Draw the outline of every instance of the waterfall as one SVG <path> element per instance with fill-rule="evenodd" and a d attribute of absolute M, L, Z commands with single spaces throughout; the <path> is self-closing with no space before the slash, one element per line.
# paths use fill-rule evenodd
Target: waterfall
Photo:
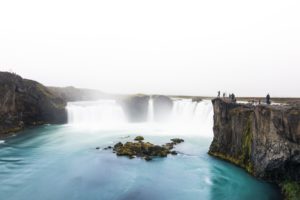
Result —
<path fill-rule="evenodd" d="M 126 123 L 126 118 L 122 108 L 115 100 L 100 100 L 98 101 L 91 101 L 73 102 L 69 102 L 67 106 L 68 118 L 68 123 L 72 125 L 87 126 L 94 126 L 94 127 L 114 125 L 115 124 Z"/>
<path fill-rule="evenodd" d="M 198 102 L 194 102 L 190 99 L 179 99 L 174 101 L 174 103 L 172 112 L 172 116 L 169 123 L 173 124 L 173 129 L 176 129 L 178 131 L 188 131 L 194 134 L 201 134 L 202 136 L 206 136 L 213 137 L 213 109 L 212 104 L 210 100 L 205 100 Z"/>
<path fill-rule="evenodd" d="M 205 100 L 198 102 L 194 102 L 190 99 L 173 99 L 173 107 L 168 120 L 161 122 L 154 121 L 154 110 L 153 99 L 150 97 L 148 105 L 148 114 L 147 121 L 140 123 L 129 123 L 122 107 L 117 101 L 113 100 L 86 101 L 78 102 L 69 102 L 67 106 L 68 118 L 68 124 L 74 126 L 79 126 L 85 128 L 107 128 L 112 129 L 119 128 L 123 129 L 128 127 L 140 130 L 144 130 L 145 127 L 155 129 L 156 131 L 161 130 L 166 130 L 171 133 L 190 134 L 212 136 L 213 118 L 213 113 L 212 104 L 209 100 Z"/>
<path fill-rule="evenodd" d="M 148 105 L 148 122 L 153 122 L 154 118 L 154 114 L 153 101 L 152 97 L 150 97 Z"/>
<path fill-rule="evenodd" d="M 172 119 L 173 120 L 180 122 L 187 122 L 193 120 L 194 116 L 195 118 L 197 104 L 199 104 L 196 102 L 192 102 L 192 100 L 188 99 L 184 99 L 180 100 L 175 100 L 173 104 Z"/>

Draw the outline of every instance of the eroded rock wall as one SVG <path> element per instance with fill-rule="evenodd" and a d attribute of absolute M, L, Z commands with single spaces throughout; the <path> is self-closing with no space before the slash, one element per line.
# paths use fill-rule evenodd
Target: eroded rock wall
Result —
<path fill-rule="evenodd" d="M 300 109 L 299 105 L 274 106 L 262 105 L 257 106 L 233 103 L 225 101 L 222 99 L 218 98 L 213 100 L 214 116 L 214 138 L 209 150 L 209 154 L 232 162 L 244 168 L 250 173 L 260 178 L 271 181 L 278 182 L 287 180 L 300 181 Z"/>

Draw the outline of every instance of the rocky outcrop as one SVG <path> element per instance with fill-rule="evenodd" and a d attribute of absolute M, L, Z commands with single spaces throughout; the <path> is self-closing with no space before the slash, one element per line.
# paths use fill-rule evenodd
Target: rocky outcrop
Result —
<path fill-rule="evenodd" d="M 18 131 L 27 126 L 34 125 L 49 123 L 56 124 L 65 123 L 67 119 L 66 111 L 65 110 L 66 102 L 62 99 L 58 97 L 51 92 L 46 87 L 39 83 L 31 80 L 25 79 L 15 74 L 7 72 L 0 72 L 0 137 L 4 137 L 6 133 L 14 132 Z"/>
<path fill-rule="evenodd" d="M 287 181 L 291 181 L 296 183 L 300 181 L 300 109 L 299 105 L 272 106 L 264 105 L 259 105 L 255 106 L 251 105 L 231 103 L 218 98 L 213 100 L 214 116 L 214 138 L 209 150 L 209 154 L 231 162 L 244 168 L 253 175 L 262 179 L 279 183 L 283 183 Z"/>
<path fill-rule="evenodd" d="M 161 146 L 159 145 L 155 145 L 151 143 L 147 142 L 143 142 L 144 138 L 145 137 L 139 136 L 138 135 L 135 139 L 136 142 L 127 142 L 124 144 L 120 142 L 114 145 L 113 150 L 114 154 L 115 152 L 117 156 L 125 156 L 131 159 L 137 157 L 143 158 L 147 161 L 151 160 L 155 157 L 167 157 L 168 154 L 177 155 L 177 151 L 172 151 L 175 145 L 182 143 L 185 140 L 178 138 L 171 139 L 171 142 Z M 111 149 L 111 147 L 107 147 L 106 150 Z"/>

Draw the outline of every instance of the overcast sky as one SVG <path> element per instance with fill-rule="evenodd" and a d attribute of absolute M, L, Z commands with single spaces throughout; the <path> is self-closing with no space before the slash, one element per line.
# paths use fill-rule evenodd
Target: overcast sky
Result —
<path fill-rule="evenodd" d="M 12 70 L 24 77 L 36 80 L 46 85 L 94 88 L 113 93 L 149 93 L 199 95 L 216 95 L 218 90 L 232 92 L 239 96 L 263 96 L 269 92 L 273 96 L 300 96 L 300 0 L 253 0 L 249 1 L 215 0 L 153 0 L 149 1 L 137 0 L 116 0 L 96 1 L 56 0 L 47 1 L 37 0 L 8 0 L 0 2 L 0 71 Z"/>

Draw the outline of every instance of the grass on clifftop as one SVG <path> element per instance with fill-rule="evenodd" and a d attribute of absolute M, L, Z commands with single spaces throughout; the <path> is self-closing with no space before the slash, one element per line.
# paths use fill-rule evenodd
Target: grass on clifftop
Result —
<path fill-rule="evenodd" d="M 281 184 L 282 191 L 284 195 L 286 200 L 300 200 L 300 183 L 295 182 L 291 181 L 286 181 Z"/>

